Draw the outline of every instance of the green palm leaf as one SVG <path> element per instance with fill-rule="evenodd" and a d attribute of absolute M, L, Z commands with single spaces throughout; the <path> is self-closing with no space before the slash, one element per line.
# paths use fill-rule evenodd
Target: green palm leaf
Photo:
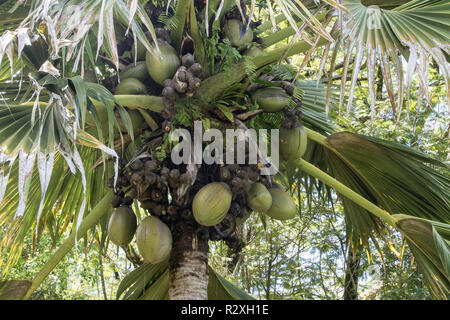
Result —
<path fill-rule="evenodd" d="M 425 277 L 435 297 L 442 299 L 450 299 L 450 224 L 446 224 L 424 219 L 420 219 L 406 215 L 394 215 L 398 220 L 397 225 L 400 230 L 406 235 L 408 244 L 417 260 L 420 270 Z"/>
<path fill-rule="evenodd" d="M 383 72 L 385 85 L 395 116 L 399 116 L 403 107 L 405 96 L 408 97 L 414 72 L 419 79 L 419 83 L 423 93 L 428 92 L 427 77 L 431 58 L 436 62 L 447 84 L 447 96 L 450 97 L 449 83 L 450 73 L 446 57 L 449 53 L 450 35 L 450 5 L 449 1 L 419 0 L 410 1 L 392 9 L 385 9 L 378 7 L 376 1 L 370 6 L 366 7 L 358 0 L 346 0 L 341 3 L 348 9 L 349 14 L 344 16 L 344 20 L 340 22 L 346 26 L 341 34 L 344 41 L 345 56 L 341 88 L 340 109 L 343 105 L 349 61 L 354 60 L 346 112 L 350 111 L 356 83 L 364 57 L 366 58 L 368 74 L 369 92 L 372 111 L 375 105 L 375 74 L 376 60 L 378 60 Z M 398 84 L 398 91 L 396 95 L 393 86 L 395 79 Z M 340 41 L 335 44 L 335 50 L 340 50 Z M 399 56 L 403 56 L 404 60 L 400 60 Z M 430 101 L 427 93 L 425 97 Z"/>
<path fill-rule="evenodd" d="M 168 295 L 169 282 L 168 261 L 155 264 L 151 264 L 145 263 L 134 270 L 122 279 L 116 295 L 117 299 L 130 300 L 156 300 L 167 299 Z M 211 268 L 209 268 L 208 295 L 208 300 L 253 300 L 254 298 L 218 274 Z"/>

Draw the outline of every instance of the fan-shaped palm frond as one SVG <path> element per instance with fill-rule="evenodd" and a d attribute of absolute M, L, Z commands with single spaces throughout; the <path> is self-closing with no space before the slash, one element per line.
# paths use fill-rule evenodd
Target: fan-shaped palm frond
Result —
<path fill-rule="evenodd" d="M 430 220 L 416 218 L 406 215 L 394 215 L 398 219 L 397 226 L 406 237 L 409 245 L 416 259 L 420 269 L 435 296 L 442 299 L 450 299 L 450 225 Z"/>
<path fill-rule="evenodd" d="M 156 264 L 151 264 L 145 263 L 134 270 L 122 279 L 117 291 L 117 299 L 128 300 L 160 300 L 168 298 L 169 281 L 168 262 L 166 261 Z M 209 270 L 208 295 L 208 300 L 253 300 L 254 298 L 249 295 L 244 291 L 221 276 L 210 267 Z"/>
<path fill-rule="evenodd" d="M 395 116 L 399 116 L 404 106 L 405 98 L 409 96 L 414 74 L 418 77 L 421 93 L 429 99 L 427 79 L 429 66 L 432 60 L 437 64 L 447 86 L 447 94 L 450 98 L 450 73 L 449 64 L 446 57 L 449 53 L 450 39 L 450 5 L 448 1 L 418 0 L 410 1 L 392 9 L 379 8 L 376 1 L 371 5 L 367 7 L 358 0 L 345 0 L 341 3 L 349 10 L 347 15 L 340 15 L 342 27 L 340 35 L 342 42 L 337 42 L 333 50 L 339 50 L 342 43 L 345 54 L 341 84 L 341 91 L 340 108 L 344 102 L 344 94 L 350 61 L 353 61 L 351 80 L 347 105 L 347 113 L 351 108 L 355 85 L 363 63 L 367 63 L 367 72 L 371 107 L 373 115 L 375 104 L 375 72 L 377 64 L 381 67 L 385 85 Z M 395 81 L 398 85 L 397 95 L 394 91 Z"/>

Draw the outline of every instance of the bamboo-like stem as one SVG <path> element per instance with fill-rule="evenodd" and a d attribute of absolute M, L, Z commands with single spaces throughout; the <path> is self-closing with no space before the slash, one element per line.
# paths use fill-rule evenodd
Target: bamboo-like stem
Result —
<path fill-rule="evenodd" d="M 91 211 L 83 220 L 79 227 L 76 235 L 74 231 L 70 235 L 52 256 L 45 264 L 32 281 L 32 284 L 23 299 L 28 299 L 44 280 L 52 271 L 56 266 L 75 245 L 75 237 L 77 234 L 77 239 L 84 237 L 88 230 L 93 227 L 106 212 L 114 193 L 110 189 L 103 198 Z"/>
<path fill-rule="evenodd" d="M 245 61 L 241 61 L 231 67 L 229 71 L 224 71 L 208 78 L 202 82 L 195 96 L 205 103 L 209 103 L 217 97 L 230 86 L 242 80 L 246 76 L 245 65 Z M 253 58 L 253 62 L 257 69 L 276 61 L 283 57 L 287 57 L 307 51 L 311 48 L 311 45 L 305 41 L 300 41 L 292 45 L 287 45 L 275 50 L 269 52 L 265 52 Z M 327 42 L 325 38 L 320 38 L 316 46 L 321 46 Z"/>
<path fill-rule="evenodd" d="M 396 227 L 397 219 L 389 213 L 366 199 L 362 196 L 340 182 L 334 178 L 313 165 L 306 161 L 301 158 L 298 162 L 298 168 L 303 171 L 309 175 L 318 179 L 322 182 L 334 189 L 338 193 L 352 201 L 376 216 L 391 226 Z"/>

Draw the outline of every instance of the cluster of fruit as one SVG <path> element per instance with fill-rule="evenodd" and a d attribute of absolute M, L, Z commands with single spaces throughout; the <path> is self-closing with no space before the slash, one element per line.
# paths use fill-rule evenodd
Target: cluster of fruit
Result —
<path fill-rule="evenodd" d="M 202 166 L 174 165 L 169 158 L 159 161 L 155 155 L 158 137 L 147 140 L 139 153 L 128 163 L 122 166 L 115 187 L 113 178 L 108 185 L 116 190 L 112 203 L 115 209 L 110 219 L 108 230 L 110 240 L 120 246 L 127 246 L 136 234 L 138 250 L 146 262 L 153 263 L 166 259 L 171 252 L 172 240 L 181 224 L 189 224 L 203 240 L 224 240 L 228 243 L 239 243 L 235 228 L 253 212 L 260 212 L 279 220 L 292 219 L 297 213 L 296 204 L 289 194 L 269 176 L 261 175 L 262 164 L 200 165 Z M 171 131 L 176 106 L 182 98 L 191 97 L 200 85 L 202 68 L 190 52 L 181 50 L 179 55 L 170 43 L 170 34 L 165 30 L 157 28 L 158 45 L 150 52 L 140 43 L 132 44 L 132 55 L 138 63 L 132 63 L 120 72 L 120 81 L 115 88 L 115 94 L 147 94 L 148 83 L 159 84 L 164 106 L 161 132 Z M 264 113 L 284 112 L 285 118 L 280 129 L 280 151 L 282 159 L 287 162 L 294 162 L 305 154 L 307 138 L 305 129 L 298 120 L 301 113 L 297 108 L 289 108 L 293 101 L 299 107 L 300 101 L 295 97 L 293 84 L 285 81 L 275 81 L 272 76 L 262 75 L 259 80 L 247 87 L 247 92 Z M 243 23 L 237 10 L 227 14 L 223 27 L 223 35 L 236 48 L 245 55 L 257 55 L 261 49 L 253 44 L 259 40 L 253 33 L 252 24 Z M 137 225 L 137 219 L 130 206 L 135 199 L 150 214 Z"/>
<path fill-rule="evenodd" d="M 175 109 L 175 103 L 182 95 L 189 97 L 193 96 L 194 92 L 201 84 L 200 76 L 202 72 L 202 68 L 200 64 L 195 61 L 194 57 L 191 53 L 187 53 L 181 57 L 181 64 L 176 71 L 171 79 L 165 79 L 163 82 L 164 89 L 162 90 L 164 109 L 161 114 L 165 120 L 162 126 L 167 133 L 171 128 L 171 124 L 174 119 Z"/>

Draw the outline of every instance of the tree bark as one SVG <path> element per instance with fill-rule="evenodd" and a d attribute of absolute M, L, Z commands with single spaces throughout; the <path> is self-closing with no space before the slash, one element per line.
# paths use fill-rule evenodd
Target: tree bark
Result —
<path fill-rule="evenodd" d="M 176 226 L 173 236 L 173 245 L 171 254 L 169 267 L 170 273 L 169 296 L 170 300 L 208 300 L 208 282 L 209 276 L 208 257 L 209 249 L 208 240 L 201 238 L 195 231 L 194 225 L 186 221 L 180 221 Z"/>

